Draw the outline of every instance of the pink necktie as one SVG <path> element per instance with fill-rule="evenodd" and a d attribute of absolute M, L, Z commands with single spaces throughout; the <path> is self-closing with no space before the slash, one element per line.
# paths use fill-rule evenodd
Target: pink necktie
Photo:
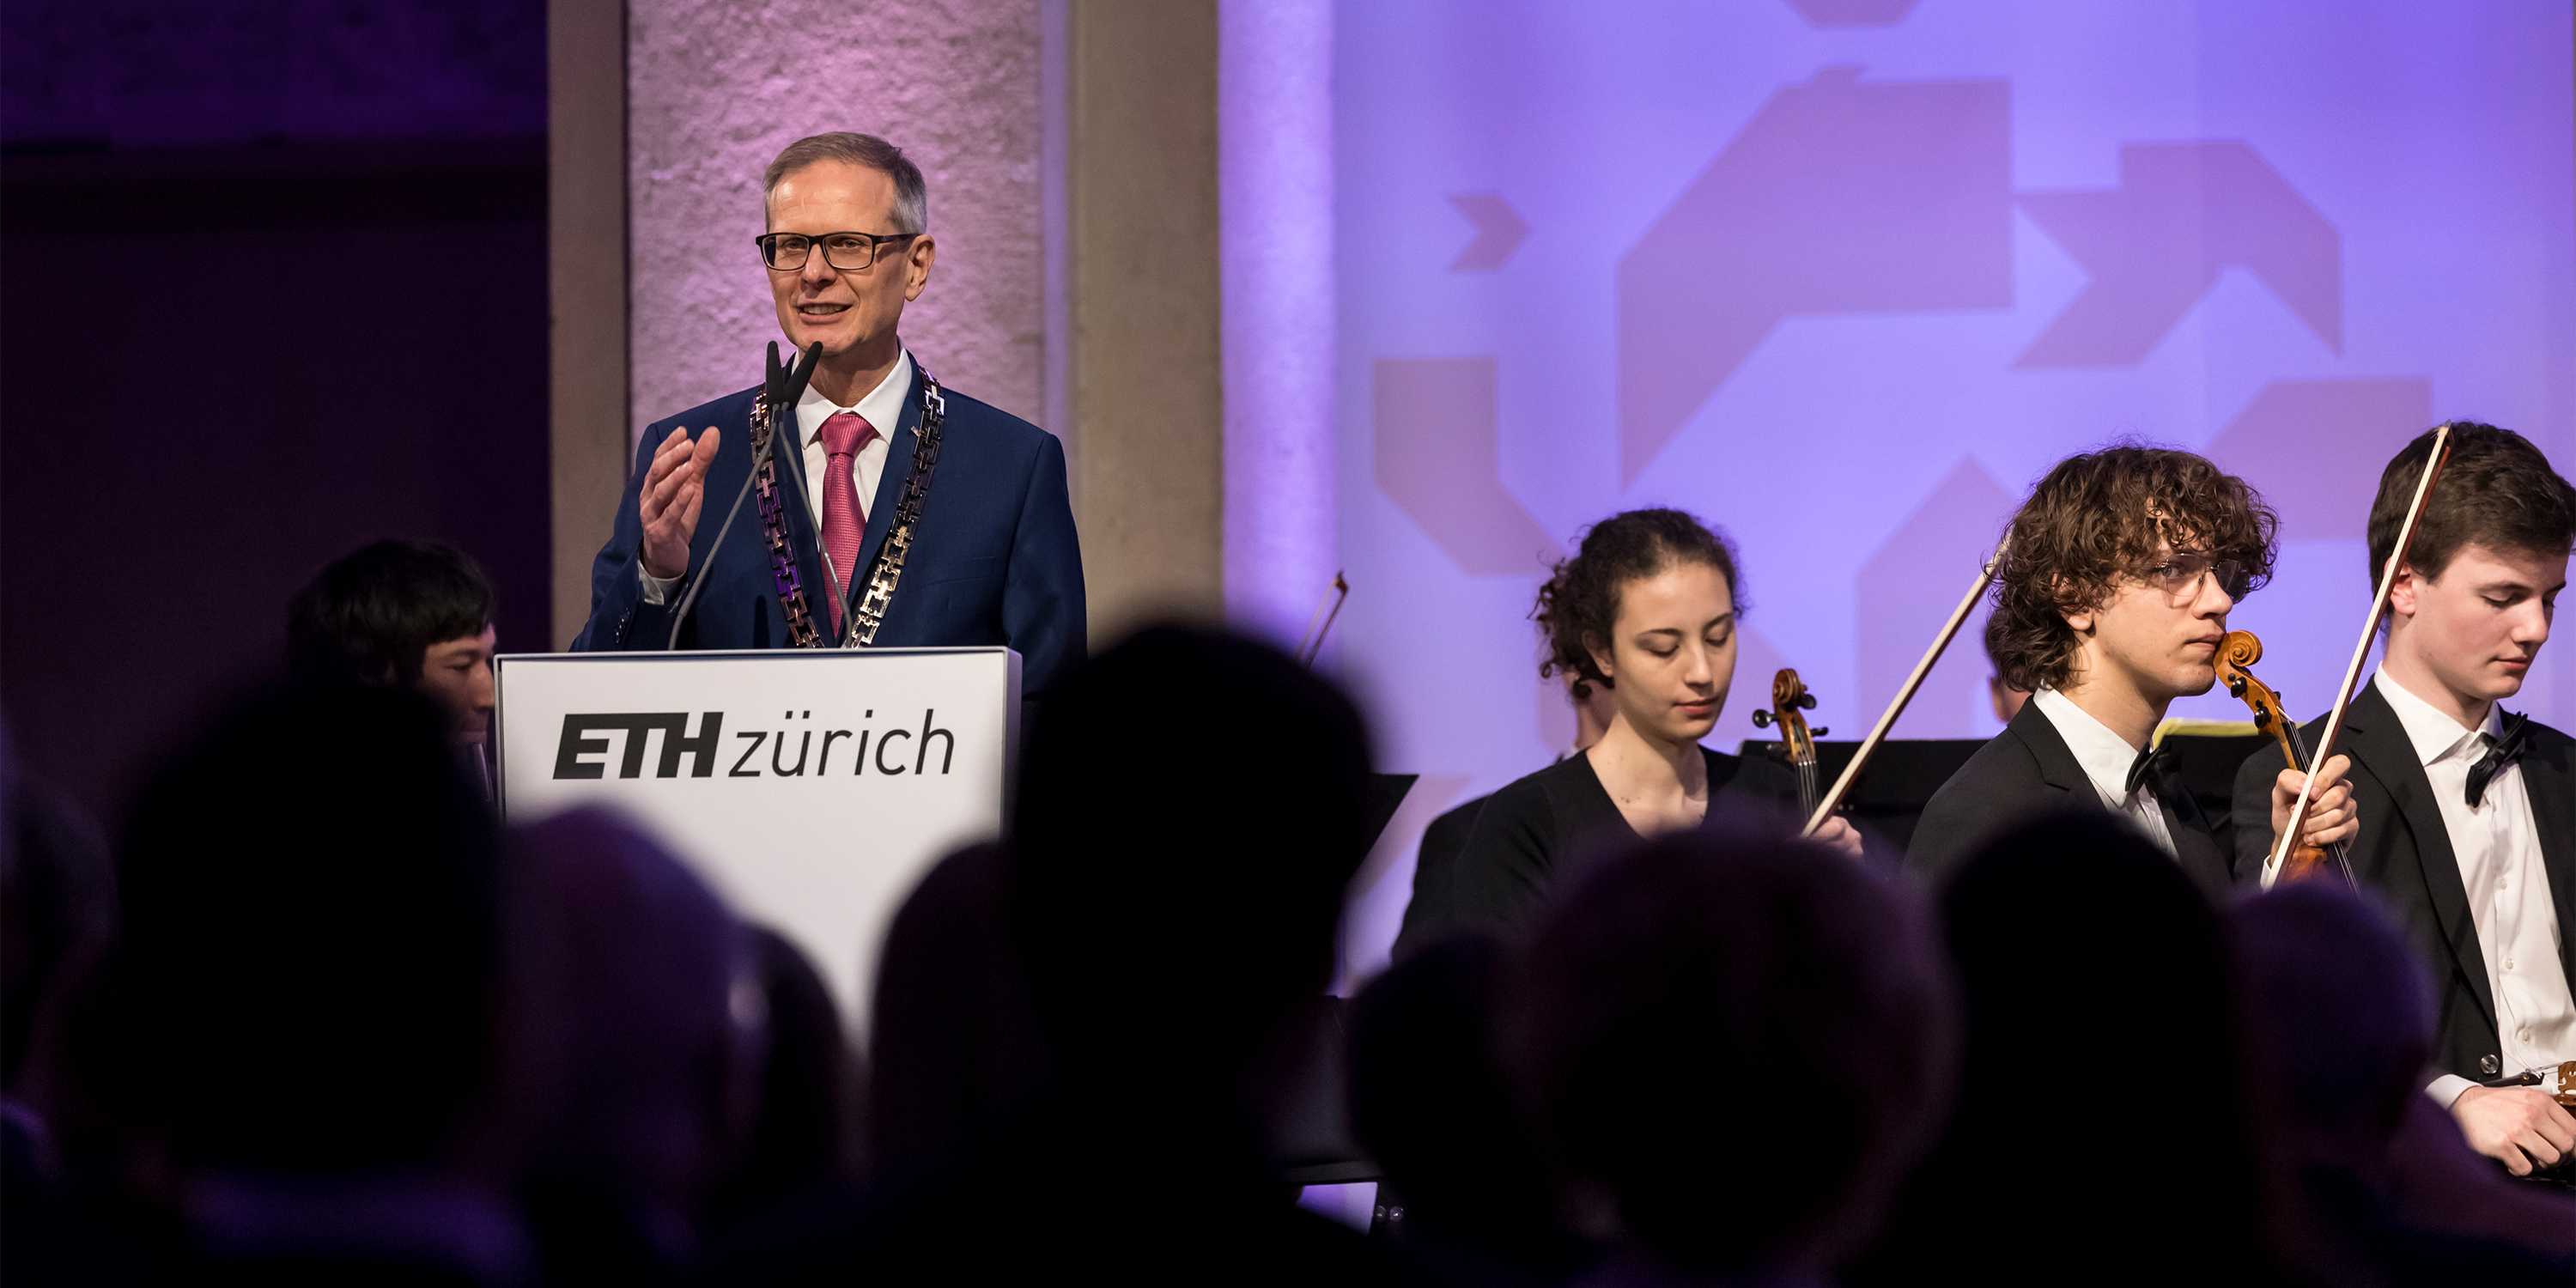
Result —
<path fill-rule="evenodd" d="M 852 412 L 839 412 L 826 419 L 817 434 L 829 455 L 823 479 L 822 541 L 832 568 L 825 576 L 831 588 L 830 621 L 836 643 L 841 630 L 844 606 L 867 519 L 855 486 L 855 456 L 877 433 L 864 418 Z"/>

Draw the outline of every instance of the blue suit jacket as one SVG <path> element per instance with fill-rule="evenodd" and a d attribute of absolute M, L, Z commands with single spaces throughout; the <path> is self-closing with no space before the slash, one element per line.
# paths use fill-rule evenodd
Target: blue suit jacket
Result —
<path fill-rule="evenodd" d="M 1085 650 L 1085 592 L 1062 447 L 1053 434 L 944 386 L 946 409 L 941 451 L 902 578 L 874 643 L 882 647 L 1008 645 L 1021 653 L 1023 695 L 1036 697 Z M 684 579 L 662 606 L 644 603 L 638 565 L 641 534 L 638 492 L 654 452 L 675 429 L 721 428 L 722 441 L 706 480 L 706 499 L 692 540 L 689 578 L 706 577 L 705 587 L 677 639 L 681 649 L 760 649 L 790 646 L 765 548 L 756 497 L 748 497 L 722 550 L 709 559 L 725 512 L 751 470 L 748 420 L 757 389 L 747 389 L 646 427 L 609 539 L 593 563 L 591 615 L 571 647 L 576 651 L 657 650 L 670 646 L 673 612 L 693 582 Z M 866 570 L 886 536 L 903 482 L 909 476 L 921 410 L 918 364 L 868 517 L 857 567 Z M 790 466 L 781 461 L 777 475 L 790 538 L 817 630 L 829 634 L 827 595 L 816 536 Z"/>

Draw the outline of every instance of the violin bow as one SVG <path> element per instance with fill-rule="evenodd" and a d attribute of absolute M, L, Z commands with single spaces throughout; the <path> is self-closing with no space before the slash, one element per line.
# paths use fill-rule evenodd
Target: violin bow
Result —
<path fill-rule="evenodd" d="M 1800 831 L 1800 837 L 1810 837 L 1837 811 L 1857 776 L 1892 727 L 1994 579 L 2012 537 L 2009 527 L 1944 625 Z"/>
<path fill-rule="evenodd" d="M 2261 887 L 2268 889 L 2276 882 L 2285 861 L 2301 834 L 2311 808 L 2316 773 L 2330 760 L 2365 659 L 2392 591 L 2395 572 L 2405 561 L 2428 494 L 2447 458 L 2451 424 L 2447 422 L 2437 428 L 2431 450 L 2393 548 L 2383 569 L 2374 599 L 2323 732 L 2311 755 L 2309 771 L 2288 821 L 2264 865 L 2260 878 Z"/>
<path fill-rule="evenodd" d="M 1300 664 L 1311 667 L 1348 594 L 1349 588 L 1343 573 L 1337 570 L 1330 588 L 1310 619 L 1310 625 L 1297 650 L 1296 657 Z"/>

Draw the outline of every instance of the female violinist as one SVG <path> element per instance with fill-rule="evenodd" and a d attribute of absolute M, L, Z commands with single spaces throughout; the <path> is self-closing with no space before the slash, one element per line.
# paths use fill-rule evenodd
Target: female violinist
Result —
<path fill-rule="evenodd" d="M 1540 590 L 1534 610 L 1544 647 L 1541 675 L 1567 674 L 1579 701 L 1595 688 L 1607 689 L 1614 705 L 1605 735 L 1583 752 L 1514 782 L 1497 792 L 1479 813 L 1453 880 L 1458 914 L 1466 924 L 1508 929 L 1526 923 L 1551 894 L 1589 864 L 1637 839 L 1718 819 L 1794 831 L 1799 782 L 1783 765 L 1724 754 L 1700 745 L 1719 721 L 1734 675 L 1743 606 L 1735 553 L 1725 538 L 1685 512 L 1648 508 L 1614 515 L 1594 526 Z M 1845 820 L 1831 817 L 1815 832 L 1815 840 L 1857 856 L 1860 838 Z"/>

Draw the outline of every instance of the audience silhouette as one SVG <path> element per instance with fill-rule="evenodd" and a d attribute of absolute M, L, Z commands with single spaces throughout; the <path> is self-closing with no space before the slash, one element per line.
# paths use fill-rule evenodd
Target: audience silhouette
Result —
<path fill-rule="evenodd" d="M 1273 647 L 1203 626 L 1148 627 L 1070 671 L 1024 747 L 1004 835 L 957 850 L 926 873 L 886 930 L 863 1058 L 813 962 L 777 932 L 744 923 L 690 863 L 616 815 L 580 810 L 506 831 L 453 751 L 453 715 L 407 686 L 310 680 L 245 694 L 159 760 L 110 848 L 12 763 L 0 777 L 0 1265 L 9 1282 L 487 1285 L 1108 1277 L 1126 1283 L 1617 1285 L 1974 1282 L 2565 1283 L 2576 1277 L 2576 1200 L 2477 1157 L 2422 1088 L 2433 1022 L 2414 954 L 2366 896 L 2310 883 L 2215 907 L 2145 838 L 2103 813 L 2029 819 L 1927 891 L 1809 845 L 1705 827 L 1630 846 L 1563 890 L 1522 938 L 1459 937 L 1424 947 L 1372 981 L 1345 1013 L 1329 996 L 1345 899 L 1374 837 L 1369 729 L 1342 691 Z M 1299 1208 L 1278 1136 L 1347 1014 L 1350 1126 L 1383 1176 L 1375 1238 Z M 1223 739 L 1145 713 L 1221 704 Z"/>

